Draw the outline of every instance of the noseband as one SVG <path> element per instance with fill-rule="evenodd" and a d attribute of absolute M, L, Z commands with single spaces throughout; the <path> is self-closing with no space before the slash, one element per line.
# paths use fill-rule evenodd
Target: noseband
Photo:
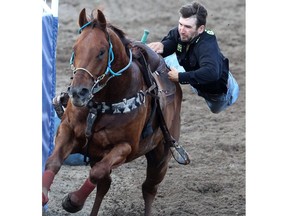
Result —
<path fill-rule="evenodd" d="M 132 62 L 132 52 L 130 48 L 129 51 L 129 61 L 127 65 L 119 71 L 115 72 L 112 70 L 111 65 L 113 63 L 114 59 L 113 45 L 112 45 L 110 37 L 108 33 L 107 32 L 109 45 L 108 62 L 107 67 L 105 73 L 104 73 L 95 79 L 91 72 L 88 70 L 84 68 L 76 68 L 73 63 L 74 63 L 74 57 L 75 55 L 73 51 L 70 59 L 70 63 L 71 69 L 73 73 L 73 77 L 75 75 L 77 71 L 81 70 L 89 74 L 89 76 L 93 79 L 94 83 L 90 91 L 91 92 L 91 96 L 90 97 L 92 98 L 94 94 L 95 94 L 105 87 L 109 80 L 114 77 L 122 75 L 122 71 L 123 72 L 129 68 Z M 93 22 L 88 22 L 80 28 L 78 32 L 81 33 L 83 29 L 91 24 Z M 100 81 L 102 81 L 107 74 L 108 76 L 109 72 L 111 74 L 108 78 L 104 84 L 100 85 Z"/>

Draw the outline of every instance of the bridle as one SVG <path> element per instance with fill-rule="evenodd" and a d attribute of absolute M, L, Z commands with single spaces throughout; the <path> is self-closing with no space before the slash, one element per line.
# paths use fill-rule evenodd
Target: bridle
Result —
<path fill-rule="evenodd" d="M 90 99 L 92 99 L 94 95 L 105 87 L 110 79 L 116 76 L 120 76 L 123 72 L 129 68 L 132 62 L 132 52 L 130 48 L 129 51 L 129 61 L 127 65 L 119 71 L 115 72 L 112 70 L 111 66 L 114 60 L 114 56 L 113 47 L 110 37 L 110 36 L 107 31 L 107 34 L 109 45 L 108 61 L 106 69 L 104 73 L 95 79 L 91 72 L 85 68 L 76 68 L 73 63 L 74 63 L 74 59 L 75 55 L 73 51 L 70 59 L 70 63 L 71 69 L 73 73 L 73 77 L 76 73 L 76 72 L 80 70 L 85 72 L 89 74 L 89 75 L 93 80 L 94 83 L 90 91 Z M 85 27 L 89 26 L 92 22 L 90 21 L 81 27 L 78 32 L 79 32 L 79 35 Z M 105 83 L 101 84 L 100 83 L 109 73 L 110 75 L 108 78 Z"/>

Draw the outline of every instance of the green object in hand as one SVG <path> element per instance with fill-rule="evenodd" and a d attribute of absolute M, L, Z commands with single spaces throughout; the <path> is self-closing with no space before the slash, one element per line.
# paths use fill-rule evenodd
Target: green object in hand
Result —
<path fill-rule="evenodd" d="M 147 41 L 147 36 L 148 38 L 149 31 L 145 29 L 143 35 L 141 39 L 141 42 L 145 44 Z"/>

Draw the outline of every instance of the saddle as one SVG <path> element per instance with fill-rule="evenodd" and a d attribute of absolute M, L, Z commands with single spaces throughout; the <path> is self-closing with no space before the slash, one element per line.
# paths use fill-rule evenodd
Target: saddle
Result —
<path fill-rule="evenodd" d="M 162 111 L 165 107 L 164 106 L 159 99 L 159 93 L 163 93 L 168 104 L 172 102 L 174 98 L 176 90 L 176 85 L 168 79 L 168 75 L 169 69 L 166 65 L 164 59 L 157 54 L 151 49 L 146 45 L 140 42 L 133 42 L 132 47 L 132 51 L 133 57 L 137 59 L 143 67 L 142 69 L 143 77 L 149 89 L 156 81 L 156 87 L 151 90 L 154 94 L 154 100 L 152 100 L 152 110 L 151 114 L 150 119 L 146 125 L 142 132 L 142 138 L 152 134 L 153 132 L 152 122 L 153 118 L 156 113 L 159 121 L 159 125 L 162 131 L 165 141 L 164 143 L 166 147 L 170 148 L 172 155 L 176 161 L 180 164 L 186 165 L 190 163 L 189 155 L 185 150 L 171 135 L 168 128 Z"/>
<path fill-rule="evenodd" d="M 148 93 L 152 96 L 152 111 L 150 115 L 150 118 L 145 127 L 142 133 L 142 139 L 152 134 L 153 132 L 152 122 L 156 113 L 159 118 L 159 124 L 161 128 L 165 138 L 166 142 L 170 145 L 171 141 L 171 137 L 168 129 L 163 115 L 163 111 L 165 108 L 165 103 L 161 104 L 160 93 L 162 97 L 164 93 L 166 103 L 172 102 L 176 89 L 175 84 L 168 79 L 168 73 L 169 71 L 163 58 L 161 57 L 146 45 L 140 42 L 132 42 L 132 54 L 135 59 L 140 63 L 143 76 L 149 91 Z M 166 99 L 170 98 L 170 100 Z"/>
<path fill-rule="evenodd" d="M 156 53 L 150 48 L 147 45 L 137 41 L 136 41 L 132 43 L 132 53 L 133 57 L 139 60 L 141 64 L 145 67 L 147 67 L 148 73 L 152 75 L 155 80 L 157 84 L 158 89 L 158 93 L 162 93 L 167 97 L 175 94 L 176 88 L 175 84 L 168 79 L 168 72 L 170 71 L 165 62 L 163 58 Z M 144 62 L 140 60 L 141 58 L 142 57 L 144 58 Z M 173 97 L 168 102 L 172 101 Z"/>

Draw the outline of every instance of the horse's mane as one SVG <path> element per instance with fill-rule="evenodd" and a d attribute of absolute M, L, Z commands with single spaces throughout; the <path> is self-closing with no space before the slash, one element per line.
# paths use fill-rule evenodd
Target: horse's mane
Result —
<path fill-rule="evenodd" d="M 132 41 L 126 37 L 126 35 L 123 30 L 122 30 L 119 28 L 115 26 L 110 23 L 107 23 L 107 27 L 109 28 L 116 33 L 126 48 L 129 44 L 131 44 Z"/>
<path fill-rule="evenodd" d="M 125 32 L 121 29 L 118 27 L 117 27 L 109 22 L 107 22 L 106 27 L 107 25 L 107 29 L 111 29 L 112 31 L 116 33 L 116 34 L 120 39 L 126 49 L 127 53 L 128 53 L 129 48 L 132 42 L 131 40 L 127 38 Z M 106 31 L 106 29 L 101 28 L 101 26 L 99 22 L 94 16 L 94 9 L 91 13 L 90 17 L 91 23 L 92 28 L 98 27 L 104 31 Z"/>

